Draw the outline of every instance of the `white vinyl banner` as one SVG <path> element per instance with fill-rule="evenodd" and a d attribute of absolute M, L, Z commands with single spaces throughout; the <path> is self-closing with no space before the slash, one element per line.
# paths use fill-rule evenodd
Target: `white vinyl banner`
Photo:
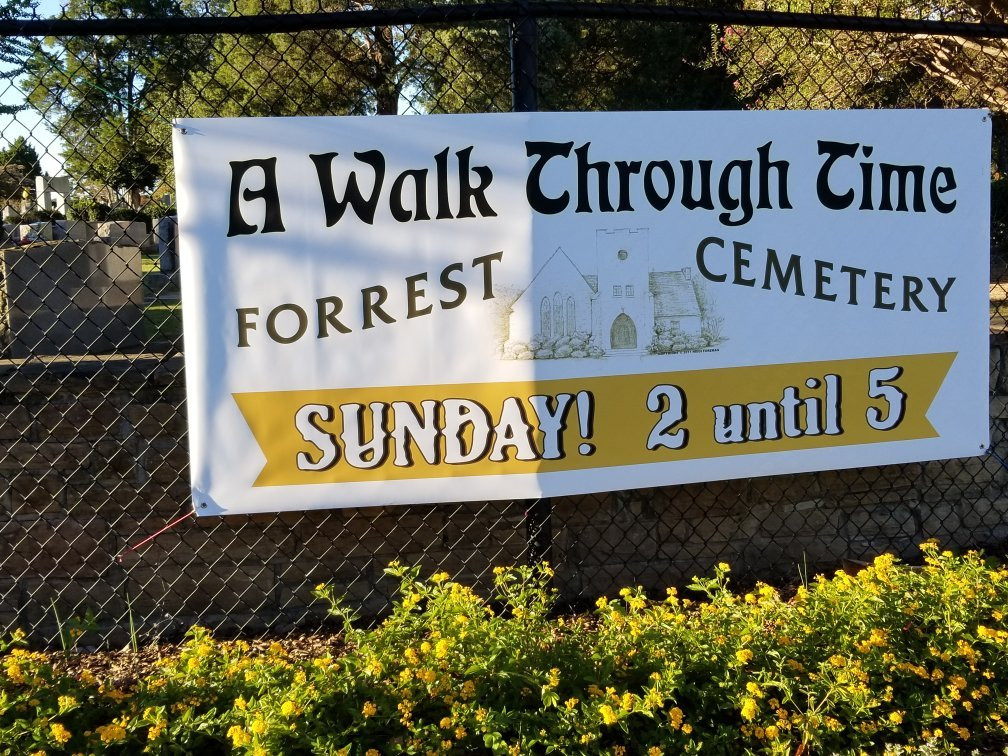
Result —
<path fill-rule="evenodd" d="M 524 498 L 977 455 L 987 448 L 990 123 L 986 110 L 927 111 L 594 113 L 389 117 L 180 119 L 174 129 L 192 485 L 197 513 L 216 514 L 449 501 Z"/>

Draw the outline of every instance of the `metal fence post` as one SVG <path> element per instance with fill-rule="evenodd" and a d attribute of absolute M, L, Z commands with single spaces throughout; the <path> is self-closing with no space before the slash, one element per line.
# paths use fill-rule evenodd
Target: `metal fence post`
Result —
<path fill-rule="evenodd" d="M 529 10 L 527 0 L 518 0 L 516 13 L 510 24 L 510 52 L 512 83 L 512 112 L 533 112 L 538 110 L 537 70 L 538 66 L 538 30 L 536 20 Z M 528 562 L 534 564 L 544 560 L 551 561 L 552 534 L 551 525 L 552 503 L 548 497 L 525 501 L 525 519 L 527 532 Z"/>

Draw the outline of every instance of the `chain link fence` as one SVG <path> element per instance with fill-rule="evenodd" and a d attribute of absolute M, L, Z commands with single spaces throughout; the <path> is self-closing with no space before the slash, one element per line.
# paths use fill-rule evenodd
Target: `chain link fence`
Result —
<path fill-rule="evenodd" d="M 196 621 L 224 633 L 259 634 L 317 630 L 326 620 L 310 593 L 317 582 L 335 583 L 367 617 L 378 617 L 391 600 L 381 569 L 393 559 L 445 570 L 480 587 L 490 580 L 493 565 L 550 559 L 564 606 L 574 609 L 630 583 L 658 591 L 727 560 L 744 579 L 790 580 L 890 551 L 912 558 L 918 542 L 934 536 L 955 549 L 976 546 L 1001 551 L 1008 535 L 1008 351 L 1008 31 L 996 5 L 897 1 L 871 8 L 847 1 L 825 9 L 769 3 L 757 7 L 531 2 L 390 7 L 326 0 L 240 0 L 191 4 L 165 0 L 73 1 L 55 13 L 21 0 L 7 0 L 0 8 L 0 200 L 4 215 L 0 295 L 0 629 L 25 628 L 38 643 L 53 643 L 70 620 L 89 625 L 84 645 L 123 645 L 132 626 L 142 638 L 172 638 Z M 967 106 L 992 109 L 991 391 L 992 453 L 979 458 L 620 492 L 565 499 L 357 509 L 250 517 L 190 519 L 178 264 L 174 244 L 171 118 L 182 116 L 275 116 L 553 110 L 924 108 Z"/>

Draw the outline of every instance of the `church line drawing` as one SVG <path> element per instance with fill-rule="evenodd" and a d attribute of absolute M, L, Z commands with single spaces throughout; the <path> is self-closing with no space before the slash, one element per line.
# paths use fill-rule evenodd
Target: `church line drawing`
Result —
<path fill-rule="evenodd" d="M 674 270 L 655 270 L 651 262 L 649 228 L 597 230 L 595 236 L 594 272 L 586 272 L 559 246 L 510 305 L 502 354 L 505 359 L 575 358 L 684 352 L 710 348 L 723 341 L 720 335 L 721 319 L 714 313 L 701 281 L 695 281 L 689 266 Z M 578 260 L 592 261 L 589 256 L 578 256 Z"/>

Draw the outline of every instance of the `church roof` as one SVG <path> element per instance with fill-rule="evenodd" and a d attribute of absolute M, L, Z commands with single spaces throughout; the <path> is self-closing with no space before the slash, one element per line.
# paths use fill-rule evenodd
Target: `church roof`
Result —
<path fill-rule="evenodd" d="M 655 309 L 655 317 L 671 317 L 700 316 L 700 308 L 692 281 L 682 271 L 650 272 L 649 290 L 654 297 Z"/>

